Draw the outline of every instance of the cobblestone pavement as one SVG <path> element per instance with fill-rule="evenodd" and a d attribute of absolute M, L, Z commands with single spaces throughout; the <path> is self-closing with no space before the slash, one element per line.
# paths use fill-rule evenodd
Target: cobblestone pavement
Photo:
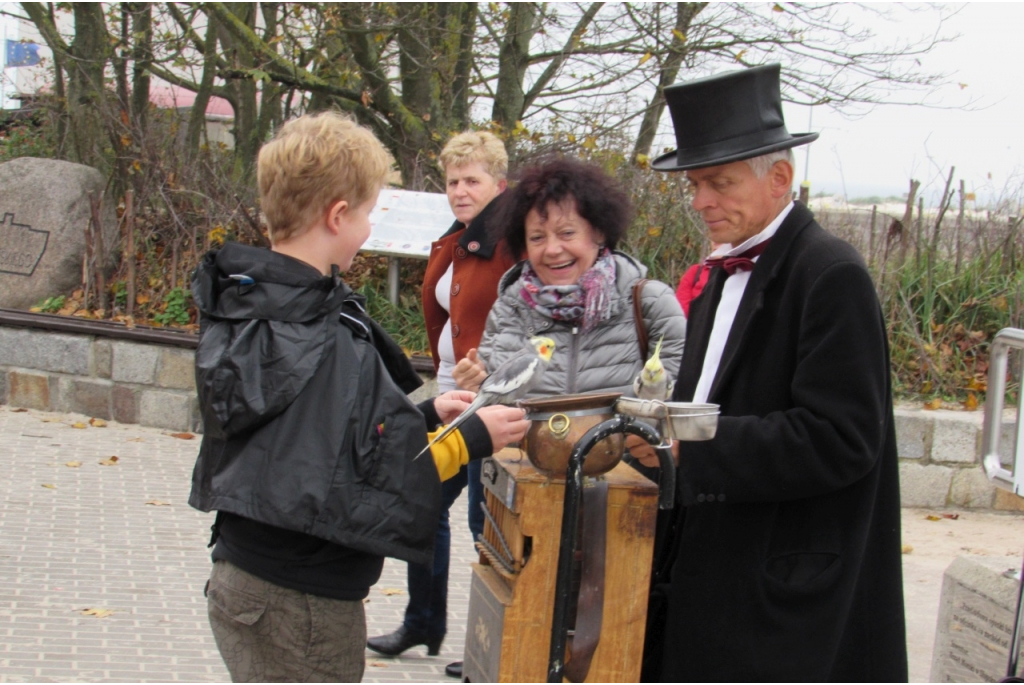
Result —
<path fill-rule="evenodd" d="M 191 472 L 200 439 L 179 439 L 167 431 L 113 423 L 100 428 L 89 423 L 89 417 L 20 410 L 0 405 L 0 682 L 104 681 L 109 682 L 228 681 L 228 676 L 210 634 L 202 589 L 209 574 L 208 537 L 212 516 L 195 511 L 187 503 Z M 462 658 L 469 589 L 469 564 L 474 558 L 466 525 L 465 496 L 453 508 L 453 555 L 449 597 L 449 633 L 439 657 L 426 657 L 425 647 L 412 648 L 400 659 L 386 659 L 367 651 L 366 682 L 456 682 L 443 674 L 446 663 Z M 911 681 L 927 681 L 941 573 L 951 559 L 934 559 L 918 569 L 910 558 L 905 562 L 908 588 L 908 632 L 913 651 Z M 389 632 L 399 625 L 407 599 L 404 563 L 387 560 L 381 581 L 372 589 L 366 605 L 369 636 Z M 1024 518 L 975 513 L 970 514 L 1012 548 L 1024 530 Z M 905 534 L 925 535 L 907 527 L 908 511 L 918 518 L 918 510 L 905 510 Z M 914 539 L 919 550 L 929 543 Z"/>

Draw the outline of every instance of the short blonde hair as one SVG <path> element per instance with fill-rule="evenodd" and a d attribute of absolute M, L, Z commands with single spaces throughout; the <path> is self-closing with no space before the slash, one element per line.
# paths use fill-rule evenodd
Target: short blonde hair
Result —
<path fill-rule="evenodd" d="M 358 206 L 375 197 L 383 186 L 391 165 L 391 157 L 372 132 L 341 113 L 328 111 L 312 115 L 305 115 L 285 123 L 271 141 L 263 146 L 259 154 L 257 172 L 262 210 L 266 218 L 272 243 L 302 235 L 316 222 L 318 215 L 335 202 L 345 200 L 352 206 Z"/>
<path fill-rule="evenodd" d="M 489 132 L 483 131 L 477 132 L 467 131 L 456 135 L 446 144 L 440 155 L 440 160 L 443 168 L 446 172 L 450 167 L 457 167 L 476 162 L 481 163 L 485 171 L 496 180 L 502 180 L 506 178 L 508 170 L 508 156 L 503 142 L 495 135 Z"/>

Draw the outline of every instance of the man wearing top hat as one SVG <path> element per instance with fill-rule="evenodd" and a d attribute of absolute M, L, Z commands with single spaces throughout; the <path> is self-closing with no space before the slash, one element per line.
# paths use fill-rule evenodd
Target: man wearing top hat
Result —
<path fill-rule="evenodd" d="M 886 328 L 873 283 L 857 250 L 823 230 L 806 207 L 792 200 L 792 147 L 816 140 L 817 134 L 789 135 L 782 116 L 778 63 L 676 85 L 665 89 L 679 148 L 652 163 L 660 171 L 684 171 L 711 240 L 723 244 L 708 261 L 712 273 L 702 294 L 692 302 L 685 349 L 673 400 L 718 403 L 722 411 L 714 440 L 678 444 L 680 514 L 668 535 L 673 553 L 664 589 L 667 599 L 664 629 L 648 631 L 648 649 L 661 647 L 659 679 L 666 682 L 711 681 L 907 681 L 907 664 L 901 566 L 899 489 Z"/>

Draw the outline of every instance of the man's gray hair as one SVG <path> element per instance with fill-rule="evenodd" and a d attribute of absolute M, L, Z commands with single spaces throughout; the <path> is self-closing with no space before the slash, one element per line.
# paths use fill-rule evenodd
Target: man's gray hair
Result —
<path fill-rule="evenodd" d="M 757 178 L 764 178 L 775 163 L 782 161 L 786 161 L 792 166 L 794 166 L 794 158 L 791 149 L 788 148 L 745 160 Z"/>

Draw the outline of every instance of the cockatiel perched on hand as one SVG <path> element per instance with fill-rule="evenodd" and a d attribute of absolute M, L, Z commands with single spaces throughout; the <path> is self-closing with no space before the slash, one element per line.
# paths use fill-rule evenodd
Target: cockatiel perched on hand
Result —
<path fill-rule="evenodd" d="M 555 348 L 555 341 L 548 337 L 537 336 L 529 339 L 530 345 L 517 355 L 508 359 L 484 379 L 474 401 L 434 438 L 416 457 L 417 458 L 428 451 L 432 446 L 445 438 L 481 407 L 497 404 L 510 405 L 522 398 L 536 385 L 551 358 Z"/>
<path fill-rule="evenodd" d="M 633 389 L 636 396 L 641 399 L 665 401 L 671 396 L 674 383 L 668 378 L 660 358 L 660 352 L 664 336 L 663 334 L 657 344 L 653 354 L 647 362 L 634 382 Z"/>

